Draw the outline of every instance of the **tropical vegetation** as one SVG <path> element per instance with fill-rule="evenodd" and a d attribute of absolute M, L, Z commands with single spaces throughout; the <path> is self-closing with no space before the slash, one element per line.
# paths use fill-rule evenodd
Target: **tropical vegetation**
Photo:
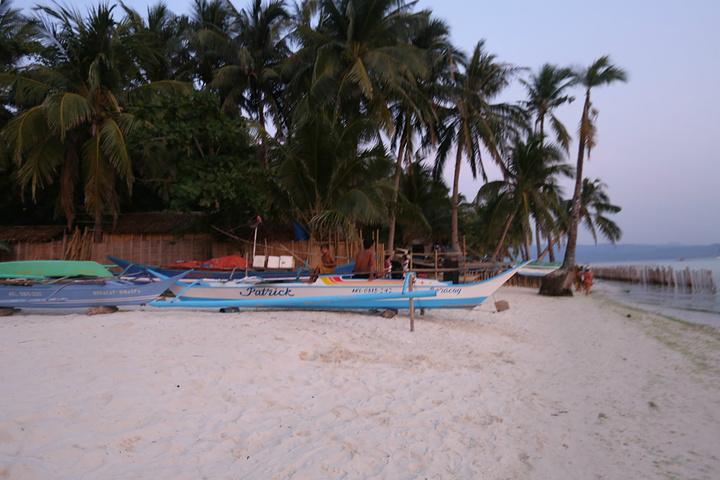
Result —
<path fill-rule="evenodd" d="M 0 137 L 0 169 L 3 173 L 0 198 L 8 223 L 64 222 L 68 225 L 91 225 L 98 239 L 107 223 L 121 214 L 134 211 L 201 212 L 209 225 L 231 230 L 259 214 L 267 222 L 301 225 L 315 239 L 338 233 L 352 239 L 378 230 L 390 249 L 428 242 L 495 258 L 531 257 L 530 244 L 537 244 L 536 257 L 552 256 L 560 245 L 567 244 L 564 267 L 573 263 L 578 226 L 616 242 L 621 230 L 608 216 L 621 208 L 611 203 L 602 180 L 583 179 L 583 161 L 595 142 L 590 90 L 627 77 L 604 56 L 582 72 L 546 63 L 536 72 L 500 60 L 480 38 L 472 51 L 466 52 L 452 43 L 450 28 L 430 11 L 403 0 L 304 0 L 300 2 L 250 0 L 242 9 L 227 0 L 194 0 L 187 15 L 177 15 L 160 2 L 141 13 L 121 3 L 101 2 L 83 12 L 54 2 L 22 11 L 7 0 L 0 0 Z M 585 94 L 575 167 L 565 161 L 573 138 L 554 112 L 571 101 L 578 85 Z M 467 202 L 458 184 L 464 165 L 483 180 L 475 198 Z M 513 81 L 525 86 L 528 98 L 510 102 L 501 99 Z M 560 183 L 563 176 L 576 179 L 572 198 L 564 198 Z M 501 179 L 489 179 L 488 165 L 500 171 Z M 447 172 L 453 181 L 448 187 L 442 179 Z"/>

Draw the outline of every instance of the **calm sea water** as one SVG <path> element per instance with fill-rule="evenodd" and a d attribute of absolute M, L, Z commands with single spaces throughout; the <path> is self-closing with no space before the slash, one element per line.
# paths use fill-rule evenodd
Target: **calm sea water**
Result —
<path fill-rule="evenodd" d="M 661 260 L 653 261 L 593 263 L 597 266 L 624 265 L 671 267 L 676 271 L 689 268 L 693 270 L 711 270 L 716 287 L 715 292 L 705 291 L 695 291 L 685 288 L 634 285 L 622 282 L 599 281 L 612 287 L 612 294 L 615 299 L 623 303 L 669 315 L 691 322 L 709 324 L 720 329 L 720 259 L 714 258 L 704 258 L 702 259 L 690 259 L 681 261 Z"/>

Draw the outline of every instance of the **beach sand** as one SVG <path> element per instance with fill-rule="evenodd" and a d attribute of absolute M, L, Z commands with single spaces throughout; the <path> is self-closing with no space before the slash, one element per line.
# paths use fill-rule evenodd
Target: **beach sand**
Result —
<path fill-rule="evenodd" d="M 532 479 L 720 479 L 720 336 L 715 330 L 685 324 L 609 302 L 600 291 L 589 297 L 553 298 L 537 296 L 536 290 L 505 287 L 476 310 L 434 310 L 417 317 L 413 334 L 406 311 L 391 319 L 365 313 L 258 311 L 227 314 L 137 307 L 108 315 L 18 313 L 0 320 L 0 479 Z M 511 309 L 496 313 L 493 301 L 508 300 Z"/>

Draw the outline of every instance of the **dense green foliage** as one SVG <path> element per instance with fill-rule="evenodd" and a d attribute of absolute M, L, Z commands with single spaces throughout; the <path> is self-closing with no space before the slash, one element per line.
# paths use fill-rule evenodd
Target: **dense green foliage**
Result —
<path fill-rule="evenodd" d="M 232 228 L 259 214 L 268 222 L 304 224 L 317 238 L 339 230 L 354 239 L 361 230 L 381 230 L 391 247 L 430 242 L 460 249 L 462 237 L 479 255 L 530 257 L 529 243 L 542 239 L 556 245 L 581 223 L 615 241 L 621 230 L 605 215 L 619 210 L 610 203 L 599 180 L 587 183 L 596 209 L 567 208 L 556 181 L 570 170 L 563 158 L 572 139 L 552 110 L 572 100 L 569 90 L 580 84 L 589 88 L 600 83 L 608 63 L 584 74 L 547 64 L 534 74 L 496 58 L 481 39 L 469 55 L 451 43 L 450 29 L 430 11 L 415 11 L 415 2 L 391 0 L 305 0 L 293 5 L 283 0 L 252 0 L 241 10 L 227 0 L 194 0 L 190 16 L 176 15 L 160 2 L 141 14 L 124 5 L 101 3 L 84 13 L 54 3 L 23 12 L 0 0 L 0 97 L 0 130 L 1 207 L 24 214 L 6 217 L 7 222 L 64 220 L 70 226 L 80 217 L 93 219 L 96 233 L 102 232 L 103 219 L 129 211 L 201 211 L 210 225 Z M 462 163 L 487 183 L 486 161 L 497 164 L 504 179 L 484 185 L 475 202 L 466 203 L 458 188 Z M 519 80 L 527 87 L 528 100 L 511 103 L 498 101 L 507 86 Z M 581 130 L 582 153 L 592 145 L 592 129 Z M 453 184 L 448 188 L 440 178 L 451 160 Z M 560 147 L 545 143 L 547 121 Z"/>
<path fill-rule="evenodd" d="M 241 224 L 255 214 L 266 215 L 265 205 L 269 202 L 265 186 L 269 181 L 269 172 L 257 167 L 255 148 L 251 147 L 245 119 L 231 118 L 221 112 L 218 96 L 205 92 L 195 92 L 189 96 L 175 97 L 158 97 L 134 109 L 135 118 L 144 122 L 130 138 L 134 146 L 134 157 L 143 160 L 139 167 L 142 176 L 140 181 L 173 210 L 207 212 L 210 220 L 225 227 Z"/>

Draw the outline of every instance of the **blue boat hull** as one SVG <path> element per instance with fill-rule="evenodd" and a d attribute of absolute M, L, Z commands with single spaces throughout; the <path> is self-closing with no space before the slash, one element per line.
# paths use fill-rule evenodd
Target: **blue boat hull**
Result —
<path fill-rule="evenodd" d="M 85 308 L 97 306 L 107 306 L 140 305 L 149 303 L 156 299 L 173 284 L 186 275 L 182 273 L 171 278 L 145 282 L 117 279 L 90 281 L 73 281 L 49 283 L 37 282 L 30 282 L 25 285 L 0 285 L 0 307 L 21 308 Z"/>

